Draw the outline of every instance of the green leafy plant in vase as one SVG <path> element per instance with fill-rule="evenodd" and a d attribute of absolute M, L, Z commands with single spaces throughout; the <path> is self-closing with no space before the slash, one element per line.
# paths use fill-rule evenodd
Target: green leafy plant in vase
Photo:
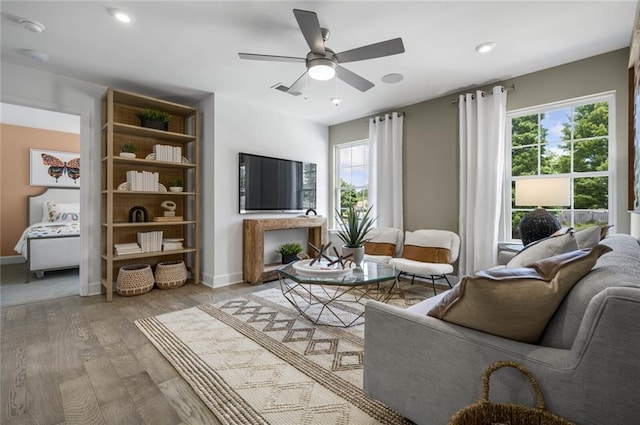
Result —
<path fill-rule="evenodd" d="M 171 178 L 169 182 L 169 190 L 172 192 L 182 192 L 183 190 L 183 183 L 181 179 L 177 178 Z"/>
<path fill-rule="evenodd" d="M 342 255 L 345 256 L 349 254 L 354 254 L 350 259 L 354 261 L 358 267 L 361 265 L 364 258 L 364 243 L 367 241 L 366 236 L 373 226 L 376 217 L 370 217 L 371 207 L 364 209 L 359 208 L 355 205 L 351 205 L 343 214 L 336 208 L 336 220 L 338 224 L 338 228 L 337 235 L 344 244 L 342 248 Z"/>
<path fill-rule="evenodd" d="M 133 144 L 129 143 L 125 143 L 120 146 L 122 147 L 121 148 L 120 157 L 127 158 L 136 158 L 137 146 Z"/>
<path fill-rule="evenodd" d="M 168 125 L 171 119 L 171 115 L 165 112 L 152 109 L 147 109 L 142 111 L 141 111 L 136 114 L 140 121 L 140 125 L 144 127 L 167 131 L 168 129 Z"/>
<path fill-rule="evenodd" d="M 303 248 L 300 244 L 296 242 L 287 243 L 280 245 L 277 251 L 282 255 L 282 264 L 288 264 L 298 259 L 297 254 L 302 252 Z"/>

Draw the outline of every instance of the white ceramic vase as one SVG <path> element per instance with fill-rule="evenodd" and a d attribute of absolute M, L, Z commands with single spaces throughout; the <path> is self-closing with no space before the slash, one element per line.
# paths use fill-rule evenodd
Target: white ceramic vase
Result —
<path fill-rule="evenodd" d="M 352 260 L 357 266 L 361 266 L 363 262 L 364 258 L 364 245 L 356 248 L 351 248 L 344 246 L 342 248 L 342 256 L 346 256 L 349 254 L 353 254 L 351 258 L 350 256 L 348 260 Z"/>
<path fill-rule="evenodd" d="M 125 152 L 120 152 L 119 156 L 123 158 L 136 158 L 136 157 L 135 153 Z"/>
<path fill-rule="evenodd" d="M 172 192 L 181 192 L 183 191 L 183 187 L 175 187 L 171 186 L 173 187 L 169 187 L 169 190 Z"/>

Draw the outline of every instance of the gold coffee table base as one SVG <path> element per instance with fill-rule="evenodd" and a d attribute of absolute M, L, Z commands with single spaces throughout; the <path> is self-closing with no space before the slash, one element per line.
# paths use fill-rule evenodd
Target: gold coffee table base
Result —
<path fill-rule="evenodd" d="M 395 268 L 386 264 L 373 262 L 364 262 L 362 267 L 353 271 L 350 275 L 336 279 L 306 276 L 297 272 L 291 264 L 279 269 L 279 277 L 280 287 L 284 296 L 296 309 L 302 315 L 315 324 L 340 327 L 350 327 L 364 323 L 364 306 L 368 300 L 373 300 L 386 302 L 391 298 L 397 286 L 397 274 Z"/>

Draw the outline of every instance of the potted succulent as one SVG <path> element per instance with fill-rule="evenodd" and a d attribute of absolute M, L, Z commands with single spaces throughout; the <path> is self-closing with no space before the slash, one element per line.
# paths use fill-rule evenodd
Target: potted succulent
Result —
<path fill-rule="evenodd" d="M 344 217 L 336 208 L 336 219 L 339 227 L 337 234 L 344 244 L 342 248 L 342 255 L 345 256 L 349 254 L 353 254 L 352 260 L 360 267 L 364 258 L 364 244 L 367 240 L 365 237 L 372 227 L 376 219 L 375 217 L 370 217 L 371 207 L 364 210 L 359 208 L 355 205 L 351 205 L 346 211 Z"/>
<path fill-rule="evenodd" d="M 291 243 L 287 243 L 280 245 L 277 251 L 282 255 L 282 264 L 288 264 L 298 259 L 297 254 L 303 250 L 302 246 L 296 242 Z"/>
<path fill-rule="evenodd" d="M 133 144 L 129 143 L 125 143 L 121 145 L 121 151 L 119 156 L 125 158 L 136 158 L 137 147 Z"/>
<path fill-rule="evenodd" d="M 152 109 L 147 109 L 142 111 L 141 111 L 136 114 L 140 121 L 140 125 L 144 127 L 167 131 L 168 129 L 168 125 L 171 119 L 171 115 L 168 113 Z"/>
<path fill-rule="evenodd" d="M 177 178 L 171 178 L 169 182 L 169 190 L 172 192 L 182 192 L 183 190 L 183 183 L 181 179 Z"/>

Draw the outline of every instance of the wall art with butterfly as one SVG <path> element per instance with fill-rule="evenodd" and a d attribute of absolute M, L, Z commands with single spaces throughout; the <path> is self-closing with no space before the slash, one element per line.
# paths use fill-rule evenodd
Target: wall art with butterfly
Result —
<path fill-rule="evenodd" d="M 37 186 L 62 187 L 80 187 L 80 157 L 79 153 L 44 150 L 30 149 L 30 186 Z"/>

